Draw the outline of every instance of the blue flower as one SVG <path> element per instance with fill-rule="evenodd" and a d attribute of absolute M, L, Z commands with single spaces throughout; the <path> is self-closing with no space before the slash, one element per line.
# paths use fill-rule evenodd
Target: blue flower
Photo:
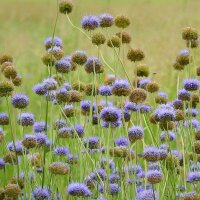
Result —
<path fill-rule="evenodd" d="M 96 16 L 84 16 L 82 19 L 82 28 L 89 31 L 89 30 L 93 30 L 97 28 L 98 28 L 98 27 L 100 24 L 100 19 Z"/>

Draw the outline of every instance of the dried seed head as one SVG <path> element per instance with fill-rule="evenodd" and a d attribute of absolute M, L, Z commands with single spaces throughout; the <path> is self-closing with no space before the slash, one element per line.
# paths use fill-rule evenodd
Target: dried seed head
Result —
<path fill-rule="evenodd" d="M 112 48 L 119 48 L 121 44 L 120 39 L 118 36 L 115 35 L 111 37 L 107 42 L 107 46 L 108 46 Z"/>
<path fill-rule="evenodd" d="M 166 159 L 166 166 L 167 170 L 172 171 L 177 170 L 177 169 L 179 166 L 179 162 L 178 157 L 172 154 L 168 154 L 167 158 Z"/>
<path fill-rule="evenodd" d="M 104 44 L 106 40 L 106 39 L 103 33 L 99 32 L 95 33 L 92 35 L 92 44 L 99 46 Z"/>
<path fill-rule="evenodd" d="M 174 122 L 172 121 L 168 121 L 170 122 L 160 122 L 159 125 L 160 129 L 161 127 L 161 130 L 173 130 L 176 126 Z"/>
<path fill-rule="evenodd" d="M 84 83 L 79 81 L 80 82 L 76 82 L 72 84 L 72 89 L 75 90 L 80 91 L 81 92 L 85 90 L 85 84 Z"/>
<path fill-rule="evenodd" d="M 99 86 L 97 84 L 93 85 L 94 84 L 86 84 L 85 89 L 85 94 L 88 96 L 94 96 L 98 95 L 99 91 L 98 92 Z"/>
<path fill-rule="evenodd" d="M 129 44 L 131 41 L 131 37 L 130 33 L 124 31 L 116 33 L 117 34 L 115 35 L 119 37 L 121 42 L 123 43 L 121 44 Z"/>
<path fill-rule="evenodd" d="M 149 74 L 149 69 L 147 65 L 145 64 L 140 64 L 136 66 L 136 72 L 137 76 L 142 77 L 147 77 Z"/>
<path fill-rule="evenodd" d="M 0 96 L 10 96 L 12 92 L 14 89 L 14 84 L 13 86 L 12 82 L 8 81 L 0 81 Z"/>
<path fill-rule="evenodd" d="M 182 32 L 182 36 L 183 40 L 197 40 L 198 38 L 198 33 L 196 29 L 191 27 L 188 27 L 184 28 Z"/>
<path fill-rule="evenodd" d="M 71 95 L 71 100 L 70 101 L 71 103 L 76 102 L 80 102 L 82 99 L 82 95 L 79 91 L 73 90 L 70 91 Z"/>
<path fill-rule="evenodd" d="M 18 197 L 18 196 L 21 192 L 21 191 L 20 187 L 16 184 L 8 184 L 5 188 L 5 194 L 9 197 L 13 197 L 14 198 Z"/>
<path fill-rule="evenodd" d="M 45 53 L 42 58 L 43 63 L 47 66 L 53 66 L 54 65 L 56 61 L 55 57 L 51 54 L 49 53 Z"/>
<path fill-rule="evenodd" d="M 200 76 L 200 67 L 197 67 L 196 71 L 196 75 L 199 76 Z"/>
<path fill-rule="evenodd" d="M 21 85 L 22 83 L 22 78 L 20 74 L 16 74 L 18 75 L 13 79 L 12 78 L 12 82 L 16 87 Z"/>
<path fill-rule="evenodd" d="M 182 65 L 178 62 L 174 62 L 173 64 L 173 68 L 178 71 L 180 71 L 184 70 L 184 65 Z"/>
<path fill-rule="evenodd" d="M 6 62 L 11 62 L 12 64 L 13 60 L 13 57 L 7 54 L 4 54 L 0 56 L 0 63 L 1 65 Z"/>
<path fill-rule="evenodd" d="M 71 0 L 61 0 L 59 3 L 59 9 L 60 13 L 64 14 L 68 13 L 67 14 L 71 13 L 73 9 L 73 5 Z"/>
<path fill-rule="evenodd" d="M 77 50 L 79 51 L 75 51 L 71 58 L 72 62 L 73 62 L 79 65 L 84 65 L 86 63 L 87 59 L 87 55 L 85 51 L 81 51 Z"/>
<path fill-rule="evenodd" d="M 176 110 L 175 113 L 175 121 L 181 121 L 185 119 L 185 115 L 184 111 L 180 110 Z"/>
<path fill-rule="evenodd" d="M 53 162 L 55 163 L 51 163 L 49 167 L 49 171 L 53 174 L 60 175 L 64 175 L 69 174 L 70 170 L 69 166 L 67 164 L 60 162 Z"/>
<path fill-rule="evenodd" d="M 154 81 L 149 81 L 151 82 L 147 83 L 146 88 L 147 91 L 151 93 L 157 92 L 159 90 L 159 86 L 158 83 L 157 83 Z"/>
<path fill-rule="evenodd" d="M 17 76 L 17 72 L 14 66 L 12 65 L 8 66 L 4 69 L 4 71 L 3 72 L 5 77 L 9 79 L 13 79 Z"/>
<path fill-rule="evenodd" d="M 117 16 L 115 19 L 115 25 L 119 28 L 123 28 L 123 29 L 129 26 L 130 25 L 130 21 L 128 17 L 123 15 L 121 16 Z"/>
<path fill-rule="evenodd" d="M 195 40 L 188 41 L 187 39 L 186 43 L 186 46 L 189 48 L 198 48 L 199 44 L 199 39 Z"/>
<path fill-rule="evenodd" d="M 10 152 L 12 151 L 5 153 L 3 157 L 5 163 L 13 164 L 13 165 L 17 164 L 18 161 L 16 160 L 18 159 L 15 152 Z"/>
<path fill-rule="evenodd" d="M 142 103 L 146 100 L 147 96 L 147 94 L 145 90 L 144 89 L 136 88 L 134 88 L 129 97 L 130 101 L 136 103 Z"/>
<path fill-rule="evenodd" d="M 194 151 L 196 154 L 200 154 L 200 141 L 198 140 L 196 141 L 194 141 Z"/>
<path fill-rule="evenodd" d="M 133 62 L 139 61 L 143 60 L 145 56 L 143 51 L 141 49 L 137 48 L 132 48 L 128 50 L 127 56 L 128 60 L 132 61 Z"/>

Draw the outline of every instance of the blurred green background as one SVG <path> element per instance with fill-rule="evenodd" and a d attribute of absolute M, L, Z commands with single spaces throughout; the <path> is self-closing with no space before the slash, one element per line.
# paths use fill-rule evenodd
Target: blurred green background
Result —
<path fill-rule="evenodd" d="M 132 38 L 131 47 L 138 47 L 144 50 L 146 57 L 144 62 L 150 66 L 152 73 L 157 72 L 156 79 L 162 80 L 161 87 L 168 91 L 175 82 L 176 74 L 172 69 L 172 64 L 176 56 L 180 49 L 185 48 L 185 44 L 181 37 L 182 28 L 186 26 L 193 26 L 200 29 L 200 14 L 199 10 L 200 4 L 200 0 L 109 0 L 74 0 L 75 7 L 73 12 L 70 16 L 72 21 L 79 27 L 83 15 L 98 15 L 104 12 L 110 13 L 114 16 L 124 14 L 130 17 L 131 21 L 131 26 L 126 30 L 131 32 Z M 8 53 L 13 55 L 18 71 L 24 76 L 24 80 L 23 90 L 30 90 L 34 84 L 41 80 L 45 72 L 45 68 L 41 61 L 41 57 L 44 51 L 43 42 L 46 37 L 52 35 L 53 27 L 56 15 L 56 0 L 1 0 L 0 7 L 0 22 L 1 26 L 0 33 L 0 53 Z M 72 53 L 74 49 L 83 49 L 93 53 L 91 46 L 79 32 L 71 27 L 68 22 L 66 16 L 60 14 L 58 20 L 56 35 L 62 37 L 64 44 L 64 49 L 66 54 Z M 129 63 L 128 70 L 131 70 L 131 66 Z"/>

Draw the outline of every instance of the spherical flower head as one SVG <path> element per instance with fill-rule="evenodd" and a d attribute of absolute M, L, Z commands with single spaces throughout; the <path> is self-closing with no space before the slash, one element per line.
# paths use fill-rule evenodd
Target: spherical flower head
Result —
<path fill-rule="evenodd" d="M 76 51 L 75 51 L 71 58 L 72 62 L 77 63 L 75 64 L 81 65 L 85 64 L 87 60 L 87 53 L 84 51 L 78 50 Z"/>
<path fill-rule="evenodd" d="M 54 162 L 49 165 L 49 170 L 52 174 L 59 175 L 65 175 L 69 173 L 70 172 L 70 168 L 69 168 L 68 164 L 61 162 Z"/>
<path fill-rule="evenodd" d="M 70 61 L 69 61 L 65 59 L 60 59 L 62 60 L 56 61 L 55 66 L 56 71 L 60 73 L 66 73 L 70 72 L 72 67 Z"/>
<path fill-rule="evenodd" d="M 104 121 L 109 123 L 116 122 L 121 119 L 121 112 L 118 108 L 112 107 L 105 107 L 101 110 L 100 114 L 100 118 Z"/>
<path fill-rule="evenodd" d="M 50 35 L 50 37 L 48 37 L 44 40 L 44 44 L 47 50 L 51 48 L 53 46 L 62 47 L 62 39 L 60 37 L 54 36 L 54 37 L 53 39 Z"/>
<path fill-rule="evenodd" d="M 70 195 L 78 197 L 89 197 L 93 194 L 92 193 L 86 185 L 82 183 L 74 182 L 75 183 L 70 183 L 67 188 L 67 193 Z"/>
<path fill-rule="evenodd" d="M 148 181 L 153 184 L 161 182 L 163 178 L 162 172 L 158 170 L 149 170 L 148 172 L 147 170 L 146 176 Z"/>
<path fill-rule="evenodd" d="M 192 183 L 198 181 L 200 181 L 200 172 L 189 172 L 187 176 L 187 182 Z"/>
<path fill-rule="evenodd" d="M 104 44 L 106 40 L 106 38 L 103 33 L 99 32 L 95 32 L 92 36 L 91 38 L 92 40 L 92 44 L 99 46 Z"/>
<path fill-rule="evenodd" d="M 57 89 L 55 93 L 56 101 L 58 104 L 66 103 L 70 101 L 71 99 L 71 95 L 70 91 L 68 91 L 63 87 L 61 88 L 58 89 L 58 91 Z"/>
<path fill-rule="evenodd" d="M 189 109 L 187 107 L 186 111 L 186 115 L 189 116 L 196 117 L 198 114 L 199 113 L 197 109 L 193 108 Z"/>
<path fill-rule="evenodd" d="M 111 86 L 107 85 L 103 85 L 99 87 L 99 94 L 102 96 L 111 96 L 112 95 Z"/>
<path fill-rule="evenodd" d="M 147 96 L 147 92 L 143 89 L 139 88 L 134 88 L 136 89 L 133 89 L 129 97 L 129 99 L 130 101 L 138 104 L 138 103 L 142 103 L 146 100 Z"/>
<path fill-rule="evenodd" d="M 50 191 L 45 187 L 37 186 L 39 187 L 36 187 L 33 191 L 33 196 L 35 199 L 36 200 L 50 200 L 51 196 Z"/>
<path fill-rule="evenodd" d="M 7 113 L 2 112 L 1 114 L 0 112 L 0 125 L 8 125 L 9 123 L 9 118 Z"/>
<path fill-rule="evenodd" d="M 73 133 L 73 129 L 70 127 L 63 127 L 59 129 L 57 133 L 59 138 L 67 138 L 71 137 Z"/>
<path fill-rule="evenodd" d="M 154 162 L 158 161 L 160 157 L 160 153 L 158 148 L 153 146 L 148 146 L 150 147 L 146 147 L 143 152 L 143 156 L 145 160 L 152 162 Z"/>
<path fill-rule="evenodd" d="M 71 13 L 73 9 L 73 5 L 71 0 L 61 0 L 59 3 L 59 9 L 60 13 L 64 14 L 68 13 L 67 14 Z"/>
<path fill-rule="evenodd" d="M 99 137 L 95 136 L 92 137 L 89 137 L 88 142 L 88 148 L 91 149 L 98 149 L 100 146 L 99 140 L 100 142 Z M 85 142 L 87 143 L 87 139 Z M 87 145 L 86 143 L 85 145 Z"/>
<path fill-rule="evenodd" d="M 109 182 L 112 183 L 116 183 L 120 180 L 120 176 L 115 172 L 113 172 L 113 173 L 109 175 Z"/>
<path fill-rule="evenodd" d="M 21 190 L 18 184 L 14 184 L 10 183 L 6 185 L 5 189 L 5 193 L 6 197 L 11 198 L 11 199 L 18 198 L 19 193 L 20 195 Z"/>
<path fill-rule="evenodd" d="M 98 59 L 100 58 L 94 57 L 88 57 L 87 61 L 86 62 L 84 67 L 86 72 L 89 73 L 101 73 L 102 71 L 102 64 L 100 60 Z"/>
<path fill-rule="evenodd" d="M 54 65 L 55 60 L 52 60 L 52 56 L 53 54 L 53 58 L 57 60 L 60 60 L 64 55 L 64 53 L 61 47 L 55 46 L 52 48 L 48 49 L 48 51 L 47 51 L 50 56 L 50 60 L 51 59 L 49 64 L 51 67 L 53 63 Z"/>
<path fill-rule="evenodd" d="M 25 137 L 24 138 L 22 142 L 23 146 L 27 148 L 27 149 L 34 148 L 37 144 L 36 136 L 31 134 L 27 134 L 23 136 Z"/>
<path fill-rule="evenodd" d="M 120 191 L 120 186 L 118 184 L 114 183 L 113 183 L 109 185 L 110 194 L 113 195 L 117 195 Z"/>
<path fill-rule="evenodd" d="M 116 138 L 115 142 L 115 146 L 128 146 L 129 144 L 129 142 L 127 138 L 123 137 L 119 137 L 117 138 Z"/>
<path fill-rule="evenodd" d="M 33 88 L 33 90 L 36 94 L 42 96 L 40 95 L 44 95 L 48 92 L 47 91 L 44 87 L 44 84 L 42 83 L 38 83 L 40 84 L 36 84 Z"/>
<path fill-rule="evenodd" d="M 100 24 L 100 19 L 96 16 L 84 16 L 82 19 L 82 28 L 89 31 L 96 29 Z"/>
<path fill-rule="evenodd" d="M 140 106 L 139 104 L 139 109 L 141 113 L 149 113 L 151 110 L 151 106 L 150 105 L 142 104 Z"/>
<path fill-rule="evenodd" d="M 146 85 L 152 80 L 149 78 L 143 78 L 139 80 L 139 87 L 143 89 L 145 89 Z"/>
<path fill-rule="evenodd" d="M 126 101 L 124 107 L 124 109 L 129 111 L 136 112 L 138 111 L 140 107 L 135 103 L 128 101 Z"/>
<path fill-rule="evenodd" d="M 159 200 L 158 195 L 158 194 L 151 189 L 146 189 L 148 190 L 141 190 L 138 194 L 138 200 Z"/>
<path fill-rule="evenodd" d="M 34 119 L 34 115 L 32 113 L 28 112 L 25 112 L 18 115 L 18 124 L 24 126 L 33 126 L 35 120 Z"/>
<path fill-rule="evenodd" d="M 157 120 L 159 120 L 161 122 L 166 122 L 173 121 L 175 118 L 175 111 L 173 107 L 168 105 L 162 104 L 155 110 L 154 114 Z"/>
<path fill-rule="evenodd" d="M 5 165 L 4 159 L 0 158 L 0 169 L 2 169 L 6 166 Z"/>
<path fill-rule="evenodd" d="M 68 91 L 70 91 L 72 88 L 70 83 L 66 82 L 63 84 L 63 88 L 64 88 Z"/>
<path fill-rule="evenodd" d="M 180 64 L 181 65 L 185 66 L 185 65 L 189 64 L 190 60 L 190 54 L 189 50 L 185 49 L 184 49 L 180 51 L 176 59 L 176 62 Z"/>
<path fill-rule="evenodd" d="M 68 154 L 67 161 L 68 164 L 76 164 L 78 161 L 78 155 L 76 154 Z"/>
<path fill-rule="evenodd" d="M 191 78 L 189 79 L 185 79 L 183 83 L 184 87 L 185 90 L 190 91 L 194 91 L 199 89 L 200 85 L 200 81 L 197 79 Z"/>
<path fill-rule="evenodd" d="M 143 138 L 144 136 L 144 132 L 143 127 L 139 126 L 133 126 L 128 130 L 128 134 L 129 140 L 132 142 L 136 142 L 134 141 L 139 140 Z"/>
<path fill-rule="evenodd" d="M 54 148 L 54 154 L 60 156 L 65 156 L 69 154 L 69 149 L 67 147 L 61 146 L 62 147 L 58 147 Z"/>
<path fill-rule="evenodd" d="M 12 104 L 15 108 L 22 109 L 27 107 L 29 103 L 29 99 L 26 95 L 22 94 L 16 94 L 12 96 Z"/>
<path fill-rule="evenodd" d="M 112 15 L 105 13 L 103 15 L 102 13 L 99 17 L 100 21 L 100 27 L 103 28 L 107 28 L 112 26 L 114 22 L 114 20 L 112 16 Z"/>
<path fill-rule="evenodd" d="M 199 199 L 195 191 L 193 192 L 188 192 L 180 195 L 182 200 L 198 200 Z"/>
<path fill-rule="evenodd" d="M 114 81 L 112 85 L 112 93 L 117 96 L 127 96 L 129 95 L 131 91 L 130 89 L 130 85 L 128 81 L 126 80 L 120 79 L 118 79 Z"/>
<path fill-rule="evenodd" d="M 46 79 L 43 81 L 43 83 L 44 89 L 49 91 L 52 90 L 56 90 L 56 89 L 58 85 L 57 81 L 53 78 L 51 77 Z"/>
<path fill-rule="evenodd" d="M 144 59 L 145 58 L 145 54 L 144 53 L 141 49 L 137 48 L 132 48 L 128 50 L 127 56 L 128 60 L 130 60 L 132 62 L 140 61 Z"/>
<path fill-rule="evenodd" d="M 120 39 L 122 44 L 129 44 L 131 41 L 131 34 L 127 32 L 123 31 L 116 33 L 116 37 L 117 35 Z"/>
<path fill-rule="evenodd" d="M 39 122 L 35 122 L 33 126 L 33 129 L 35 133 L 45 132 L 46 130 L 46 123 L 43 121 L 37 121 Z"/>
<path fill-rule="evenodd" d="M 81 106 L 81 110 L 84 112 L 90 112 L 90 108 L 92 112 L 93 111 L 95 110 L 95 106 L 93 106 L 95 105 L 91 106 L 91 101 L 89 100 L 83 100 L 85 101 L 81 101 L 80 106 Z"/>
<path fill-rule="evenodd" d="M 129 18 L 123 15 L 121 16 L 117 16 L 115 19 L 115 25 L 119 28 L 123 28 L 123 29 L 129 26 L 130 25 L 130 21 Z"/>
<path fill-rule="evenodd" d="M 46 134 L 44 133 L 36 133 L 35 135 L 37 143 L 38 146 L 45 145 L 47 140 L 48 139 Z"/>
<path fill-rule="evenodd" d="M 73 130 L 75 130 L 75 132 L 73 132 L 73 136 L 76 137 L 80 137 L 81 139 L 84 135 L 84 127 L 80 124 L 76 124 L 74 128 L 73 126 Z"/>
<path fill-rule="evenodd" d="M 13 86 L 12 82 L 5 80 L 4 81 L 0 81 L 0 97 L 9 96 L 10 96 L 12 92 L 14 89 L 14 84 Z"/>
<path fill-rule="evenodd" d="M 95 179 L 99 180 L 100 179 L 103 181 L 107 179 L 107 175 L 105 170 L 101 168 L 99 168 L 95 170 Z"/>
<path fill-rule="evenodd" d="M 119 48 L 121 46 L 121 42 L 119 37 L 115 35 L 114 35 L 110 37 L 107 42 L 107 46 L 111 48 Z"/>
<path fill-rule="evenodd" d="M 191 27 L 185 27 L 182 32 L 182 36 L 183 40 L 189 41 L 193 40 L 197 40 L 198 38 L 198 32 L 195 28 Z"/>

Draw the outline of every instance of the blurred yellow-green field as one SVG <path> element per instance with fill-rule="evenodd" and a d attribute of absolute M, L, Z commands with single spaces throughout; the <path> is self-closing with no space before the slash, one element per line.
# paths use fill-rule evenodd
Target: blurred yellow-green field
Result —
<path fill-rule="evenodd" d="M 196 0 L 116 0 L 76 0 L 74 12 L 70 16 L 72 21 L 79 27 L 82 16 L 91 14 L 96 15 L 106 12 L 110 13 L 114 16 L 124 14 L 130 17 L 131 21 L 131 26 L 126 30 L 131 32 L 133 38 L 131 46 L 142 48 L 146 56 L 144 63 L 148 64 L 151 69 L 151 73 L 157 73 L 160 77 L 154 77 L 162 81 L 162 89 L 170 90 L 169 86 L 175 83 L 176 74 L 172 69 L 172 64 L 179 50 L 184 48 L 185 44 L 181 37 L 182 28 L 190 25 L 200 29 L 200 22 L 199 24 L 200 15 L 199 11 L 200 1 Z M 54 25 L 56 16 L 56 0 L 1 0 L 0 7 L 0 22 L 1 26 L 0 35 L 0 53 L 6 52 L 14 56 L 16 64 L 23 76 L 25 81 L 29 81 L 28 85 L 24 84 L 25 89 L 29 90 L 33 84 L 40 80 L 41 76 L 46 71 L 41 61 L 41 57 L 44 51 L 43 42 L 46 37 L 52 35 Z M 56 35 L 62 37 L 64 44 L 64 49 L 66 54 L 70 54 L 76 49 L 88 49 L 89 43 L 79 32 L 71 27 L 64 15 L 59 15 L 56 31 Z M 127 67 L 129 71 L 132 69 L 130 63 Z M 92 53 L 94 51 L 90 48 Z"/>

